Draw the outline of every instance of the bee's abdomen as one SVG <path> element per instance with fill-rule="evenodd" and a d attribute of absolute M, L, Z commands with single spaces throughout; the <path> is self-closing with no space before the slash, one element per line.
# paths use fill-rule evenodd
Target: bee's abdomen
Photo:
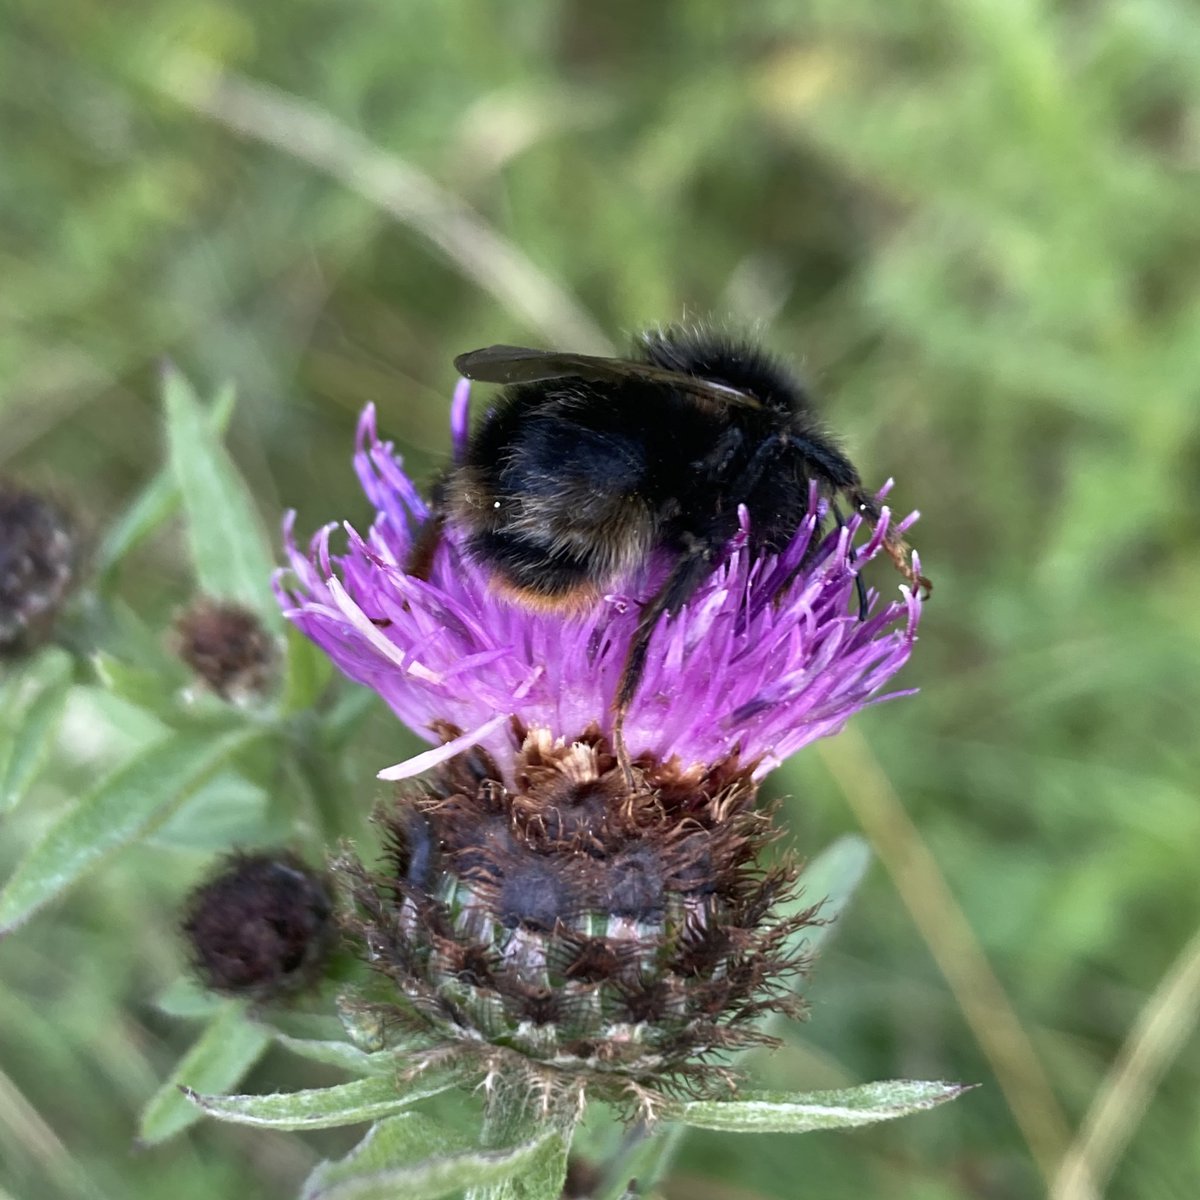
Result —
<path fill-rule="evenodd" d="M 542 597 L 553 607 L 557 597 L 566 603 L 584 591 L 592 591 L 599 569 L 597 557 L 585 549 L 554 545 L 537 536 L 501 529 L 477 531 L 469 540 L 468 547 L 471 554 L 493 572 L 502 586 L 524 595 Z"/>

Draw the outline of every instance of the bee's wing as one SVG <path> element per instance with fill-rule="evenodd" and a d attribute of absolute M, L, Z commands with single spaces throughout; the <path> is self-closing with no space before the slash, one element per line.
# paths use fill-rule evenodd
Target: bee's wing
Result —
<path fill-rule="evenodd" d="M 701 404 L 724 407 L 731 405 L 760 408 L 762 403 L 746 393 L 719 383 L 649 364 L 629 360 L 503 345 L 495 345 L 459 355 L 454 361 L 459 373 L 476 381 L 502 384 L 532 383 L 571 377 L 603 382 L 635 379 L 684 392 Z"/>

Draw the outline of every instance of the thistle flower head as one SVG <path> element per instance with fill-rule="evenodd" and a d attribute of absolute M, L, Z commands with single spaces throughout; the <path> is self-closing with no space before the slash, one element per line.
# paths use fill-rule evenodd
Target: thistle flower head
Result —
<path fill-rule="evenodd" d="M 465 552 L 463 530 L 446 527 L 425 580 L 405 570 L 429 510 L 389 444 L 378 441 L 373 408 L 361 418 L 355 468 L 377 515 L 366 537 L 345 525 L 346 551 L 335 557 L 331 548 L 334 524 L 316 534 L 307 556 L 295 546 L 289 521 L 285 536 L 292 577 L 281 576 L 276 587 L 287 617 L 323 648 L 346 675 L 376 690 L 405 724 L 432 742 L 449 726 L 462 731 L 452 742 L 381 775 L 395 779 L 417 773 L 474 744 L 489 750 L 507 782 L 514 753 L 511 719 L 570 737 L 594 725 L 607 737 L 612 735 L 612 702 L 644 600 L 654 594 L 668 564 L 653 559 L 622 578 L 596 606 L 575 614 L 535 611 L 495 591 L 484 569 Z M 777 556 L 754 556 L 747 546 L 746 521 L 724 559 L 678 613 L 662 617 L 651 641 L 644 673 L 624 723 L 625 741 L 633 758 L 708 767 L 736 756 L 758 779 L 801 746 L 839 730 L 848 718 L 874 700 L 908 658 L 916 635 L 921 599 L 905 588 L 900 601 L 873 605 L 863 620 L 854 610 L 857 571 L 882 548 L 891 514 L 867 531 L 859 514 L 822 535 L 825 509 L 814 488 L 808 513 L 787 549 Z M 455 409 L 455 437 L 460 446 L 465 436 L 466 390 L 461 387 Z"/>
<path fill-rule="evenodd" d="M 708 1091 L 721 1076 L 706 1062 L 713 1054 L 765 1040 L 755 1023 L 767 1012 L 799 1013 L 792 979 L 805 968 L 802 929 L 819 922 L 820 896 L 804 911 L 789 903 L 795 871 L 758 865 L 772 825 L 755 803 L 759 780 L 777 763 L 877 699 L 912 651 L 921 602 L 909 589 L 889 605 L 870 595 L 868 613 L 856 612 L 857 571 L 884 546 L 890 514 L 866 530 L 859 514 L 825 532 L 828 513 L 815 488 L 794 539 L 776 556 L 753 553 L 746 515 L 722 562 L 652 634 L 638 688 L 624 719 L 624 738 L 636 769 L 632 780 L 613 753 L 613 702 L 644 603 L 659 587 L 671 564 L 651 556 L 589 608 L 568 614 L 533 610 L 501 593 L 466 549 L 468 533 L 447 521 L 420 577 L 408 569 L 431 513 L 367 409 L 360 422 L 355 466 L 376 515 L 366 536 L 345 525 L 346 549 L 334 556 L 329 525 L 303 554 L 285 530 L 290 569 L 275 584 L 286 615 L 350 677 L 378 691 L 402 721 L 437 747 L 379 774 L 396 780 L 428 772 L 422 784 L 407 784 L 380 816 L 388 851 L 376 871 L 348 852 L 334 864 L 346 901 L 346 926 L 387 986 L 376 1011 L 443 1048 L 481 1059 L 489 1073 L 515 1064 L 544 1086 L 585 1084 L 592 1093 L 635 1099 L 644 1114 L 662 1089 Z M 460 461 L 468 427 L 465 381 L 452 408 L 454 440 Z"/>
<path fill-rule="evenodd" d="M 370 873 L 351 855 L 334 864 L 352 896 L 351 932 L 361 941 L 367 960 L 392 986 L 382 1011 L 405 1029 L 491 1065 L 500 1062 L 542 1080 L 583 1083 L 592 1094 L 640 1102 L 662 1090 L 706 1091 L 719 1078 L 703 1060 L 713 1053 L 773 1040 L 754 1028 L 756 1019 L 771 1011 L 799 1015 L 802 1006 L 786 984 L 806 965 L 793 935 L 819 921 L 819 904 L 783 918 L 770 913 L 790 893 L 795 874 L 787 865 L 764 871 L 757 856 L 771 836 L 768 817 L 754 810 L 755 783 L 734 761 L 713 769 L 648 768 L 643 790 L 632 793 L 604 737 L 594 728 L 572 743 L 530 730 L 512 764 L 513 787 L 500 782 L 500 769 L 476 747 L 439 768 L 423 789 L 408 789 L 378 815 L 388 844 L 383 869 Z"/>

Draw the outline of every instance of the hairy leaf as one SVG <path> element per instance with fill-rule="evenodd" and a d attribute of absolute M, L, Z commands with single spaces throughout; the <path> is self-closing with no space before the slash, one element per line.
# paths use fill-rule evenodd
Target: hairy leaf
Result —
<path fill-rule="evenodd" d="M 0 816 L 15 807 L 36 779 L 54 743 L 72 679 L 71 658 L 64 652 L 52 647 L 39 656 L 25 677 L 13 678 L 6 686 L 0 713 Z"/>
<path fill-rule="evenodd" d="M 374 1076 L 327 1088 L 265 1095 L 223 1095 L 201 1094 L 191 1089 L 185 1090 L 189 1099 L 212 1117 L 230 1122 L 277 1129 L 305 1129 L 328 1128 L 376 1120 L 452 1087 L 455 1081 L 451 1075 L 433 1075 L 402 1083 L 394 1077 Z"/>
<path fill-rule="evenodd" d="M 365 1076 L 395 1074 L 397 1067 L 397 1058 L 393 1051 L 367 1052 L 348 1042 L 294 1037 L 279 1033 L 275 1036 L 279 1045 L 304 1058 L 337 1067 L 353 1074 Z"/>
<path fill-rule="evenodd" d="M 226 1002 L 143 1111 L 139 1128 L 139 1141 L 148 1145 L 159 1143 L 181 1131 L 201 1118 L 202 1114 L 180 1090 L 185 1087 L 216 1091 L 227 1089 L 238 1083 L 259 1058 L 271 1041 L 270 1031 L 246 1019 L 242 1005 L 235 1002 Z"/>
<path fill-rule="evenodd" d="M 0 934 L 26 921 L 37 910 L 77 882 L 86 873 L 116 851 L 157 827 L 231 756 L 261 734 L 259 729 L 240 729 L 220 735 L 209 732 L 169 734 L 133 755 L 58 819 L 30 849 L 0 893 Z"/>
<path fill-rule="evenodd" d="M 251 608 L 273 627 L 282 623 L 269 586 L 274 559 L 250 492 L 214 431 L 211 420 L 183 375 L 169 368 L 163 381 L 170 463 L 182 495 L 193 562 L 200 588 L 214 598 L 239 602 Z"/>
<path fill-rule="evenodd" d="M 732 1101 L 691 1101 L 671 1105 L 665 1115 L 699 1128 L 740 1132 L 802 1132 L 855 1127 L 893 1119 L 926 1110 L 958 1097 L 972 1085 L 896 1080 L 876 1082 L 847 1089 L 803 1093 L 757 1092 Z"/>
<path fill-rule="evenodd" d="M 427 1200 L 464 1193 L 477 1200 L 491 1196 L 525 1200 L 559 1200 L 565 1168 L 566 1147 L 560 1134 L 549 1130 L 511 1147 L 496 1150 L 468 1149 L 423 1115 L 407 1114 L 380 1122 L 348 1157 L 335 1163 L 323 1163 L 312 1173 L 303 1191 L 301 1200 Z"/>

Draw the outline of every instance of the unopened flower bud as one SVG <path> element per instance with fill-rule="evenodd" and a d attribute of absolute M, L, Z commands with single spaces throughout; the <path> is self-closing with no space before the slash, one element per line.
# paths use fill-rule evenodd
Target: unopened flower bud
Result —
<path fill-rule="evenodd" d="M 74 521 L 62 506 L 42 495 L 11 483 L 0 482 L 0 656 L 18 654 L 35 646 L 47 636 L 56 615 L 77 577 L 81 554 L 80 538 Z"/>
<path fill-rule="evenodd" d="M 187 901 L 182 928 L 189 945 L 192 967 L 204 986 L 215 992 L 263 1001 L 274 1000 L 303 989 L 318 978 L 330 955 L 336 934 L 331 897 L 325 879 L 288 852 L 249 854 L 236 852 L 225 859 L 219 872 L 193 892 Z"/>
<path fill-rule="evenodd" d="M 236 604 L 201 598 L 193 603 L 175 622 L 174 645 L 177 654 L 206 686 L 223 699 L 239 702 L 262 696 L 270 689 L 277 673 L 278 652 L 275 640 L 255 613 Z"/>

